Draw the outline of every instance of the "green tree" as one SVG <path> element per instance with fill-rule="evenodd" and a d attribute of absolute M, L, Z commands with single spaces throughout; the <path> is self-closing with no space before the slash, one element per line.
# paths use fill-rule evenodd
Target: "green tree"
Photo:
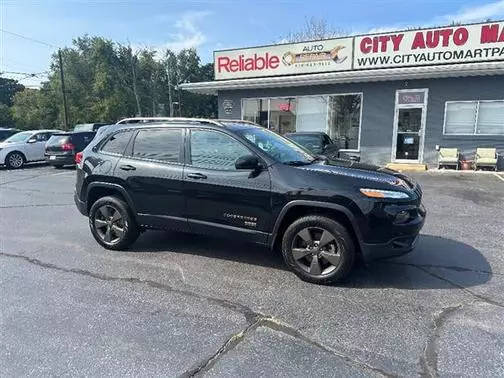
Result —
<path fill-rule="evenodd" d="M 0 103 L 8 106 L 9 107 L 13 105 L 13 101 L 14 95 L 18 92 L 23 90 L 24 86 L 18 83 L 16 80 L 0 77 Z"/>

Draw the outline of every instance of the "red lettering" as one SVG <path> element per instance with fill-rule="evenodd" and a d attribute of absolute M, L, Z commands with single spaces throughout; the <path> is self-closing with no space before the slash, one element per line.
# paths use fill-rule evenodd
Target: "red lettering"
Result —
<path fill-rule="evenodd" d="M 492 25 L 483 25 L 481 29 L 481 36 L 480 41 L 482 44 L 487 43 L 494 43 L 498 41 L 499 26 L 498 24 L 494 24 Z M 504 36 L 504 29 L 503 32 L 499 41 L 500 43 L 500 39 Z"/>
<path fill-rule="evenodd" d="M 229 65 L 230 59 L 227 57 L 219 57 L 218 60 L 218 72 L 222 72 L 222 69 L 227 70 L 225 71 L 229 72 Z"/>
<path fill-rule="evenodd" d="M 231 60 L 230 64 L 229 65 L 229 70 L 232 72 L 236 72 L 240 69 L 240 65 L 238 61 L 236 60 Z"/>
<path fill-rule="evenodd" d="M 399 34 L 397 35 L 392 35 L 391 38 L 393 45 L 393 50 L 395 51 L 399 51 L 400 47 L 400 45 L 404 36 L 404 34 Z"/>
<path fill-rule="evenodd" d="M 435 30 L 437 31 L 427 31 L 426 36 L 426 46 L 429 48 L 436 48 L 439 43 L 439 31 Z"/>
<path fill-rule="evenodd" d="M 418 48 L 423 49 L 425 48 L 425 44 L 424 37 L 422 32 L 417 32 L 415 35 L 412 45 L 411 49 L 413 50 Z"/>
<path fill-rule="evenodd" d="M 365 54 L 370 53 L 372 48 L 372 40 L 370 37 L 366 37 L 361 40 L 360 47 L 361 52 Z"/>
<path fill-rule="evenodd" d="M 231 59 L 228 57 L 217 57 L 217 66 L 218 72 L 226 71 L 227 72 L 250 71 L 269 69 L 277 69 L 280 65 L 280 59 L 278 56 L 267 53 L 263 56 L 261 56 L 256 53 L 252 56 L 247 58 L 243 55 L 239 55 L 237 59 Z"/>
<path fill-rule="evenodd" d="M 453 33 L 453 29 L 443 29 L 439 31 L 442 41 L 442 45 L 443 47 L 447 47 L 449 44 L 450 37 Z"/>
<path fill-rule="evenodd" d="M 257 54 L 254 54 L 255 65 L 255 69 L 257 70 L 261 70 L 267 68 L 266 65 L 266 60 L 262 57 L 258 57 Z M 259 66 L 259 63 L 261 63 L 261 66 Z M 266 54 L 266 58 L 268 55 L 269 54 Z"/>
<path fill-rule="evenodd" d="M 457 29 L 456 29 L 453 35 L 453 39 L 455 44 L 458 46 L 464 45 L 467 42 L 469 34 L 467 29 L 462 27 Z"/>
<path fill-rule="evenodd" d="M 378 37 L 373 37 L 373 50 L 371 50 L 375 53 L 378 52 Z"/>
<path fill-rule="evenodd" d="M 279 66 L 280 60 L 278 56 L 272 56 L 269 60 L 269 66 L 271 69 L 275 69 Z"/>
<path fill-rule="evenodd" d="M 382 36 L 378 37 L 378 39 L 381 44 L 381 52 L 386 52 L 387 50 L 387 44 L 390 39 L 390 36 Z"/>

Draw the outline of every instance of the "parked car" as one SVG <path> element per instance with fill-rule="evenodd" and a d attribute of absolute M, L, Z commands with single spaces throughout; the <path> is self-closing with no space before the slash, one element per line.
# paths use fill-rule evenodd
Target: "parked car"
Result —
<path fill-rule="evenodd" d="M 13 128 L 0 128 L 0 142 L 1 142 L 13 135 L 21 131 Z"/>
<path fill-rule="evenodd" d="M 88 131 L 84 132 L 65 132 L 53 134 L 45 146 L 45 161 L 56 168 L 60 168 L 66 165 L 75 165 L 75 154 L 83 150 L 92 140 L 96 134 L 96 132 L 91 132 Z"/>
<path fill-rule="evenodd" d="M 81 131 L 81 132 L 86 131 L 95 131 L 95 132 L 102 127 L 108 125 L 107 123 L 88 123 L 84 124 L 76 124 L 73 130 L 74 132 Z"/>
<path fill-rule="evenodd" d="M 121 250 L 132 244 L 141 232 L 150 229 L 171 229 L 259 243 L 273 248 L 280 247 L 286 265 L 302 279 L 316 283 L 328 283 L 342 280 L 350 271 L 359 255 L 366 261 L 403 254 L 413 249 L 427 213 L 421 203 L 422 193 L 420 186 L 404 175 L 388 169 L 342 160 L 330 160 L 317 157 L 289 140 L 258 125 L 240 121 L 191 120 L 183 119 L 157 124 L 121 124 L 108 127 L 107 132 L 96 138 L 77 157 L 75 202 L 80 212 L 89 217 L 90 230 L 97 242 L 108 249 Z"/>
<path fill-rule="evenodd" d="M 311 152 L 317 155 L 323 155 L 329 158 L 338 158 L 339 151 L 338 147 L 325 132 L 295 132 L 293 133 L 288 133 L 284 135 L 287 138 L 306 148 Z"/>
<path fill-rule="evenodd" d="M 61 130 L 32 130 L 17 133 L 8 138 L 0 144 L 0 164 L 5 164 L 8 168 L 13 169 L 21 168 L 25 164 L 28 162 L 44 161 L 45 144 L 52 134 L 59 132 Z"/>

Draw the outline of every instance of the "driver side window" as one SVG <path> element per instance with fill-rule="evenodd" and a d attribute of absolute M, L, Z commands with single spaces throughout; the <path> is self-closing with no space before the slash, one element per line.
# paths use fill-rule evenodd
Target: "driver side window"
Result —
<path fill-rule="evenodd" d="M 191 150 L 191 158 L 192 166 L 201 168 L 233 171 L 236 170 L 235 165 L 236 160 L 240 157 L 251 154 L 247 148 L 237 141 L 229 136 L 219 132 L 204 130 L 192 130 L 190 142 Z"/>

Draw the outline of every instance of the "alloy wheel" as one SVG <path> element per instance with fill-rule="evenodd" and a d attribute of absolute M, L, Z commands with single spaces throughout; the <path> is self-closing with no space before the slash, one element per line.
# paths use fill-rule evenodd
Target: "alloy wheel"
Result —
<path fill-rule="evenodd" d="M 307 227 L 298 232 L 294 237 L 291 248 L 292 254 L 297 265 L 312 276 L 323 276 L 329 274 L 339 267 L 341 263 L 341 255 L 342 245 L 331 232 L 319 227 Z"/>
<path fill-rule="evenodd" d="M 9 156 L 9 166 L 13 168 L 20 168 L 23 164 L 24 163 L 23 158 L 20 154 L 16 153 L 14 153 Z"/>
<path fill-rule="evenodd" d="M 94 226 L 99 237 L 107 244 L 116 244 L 124 237 L 126 229 L 126 222 L 117 208 L 110 205 L 103 205 L 97 209 L 94 219 Z"/>

